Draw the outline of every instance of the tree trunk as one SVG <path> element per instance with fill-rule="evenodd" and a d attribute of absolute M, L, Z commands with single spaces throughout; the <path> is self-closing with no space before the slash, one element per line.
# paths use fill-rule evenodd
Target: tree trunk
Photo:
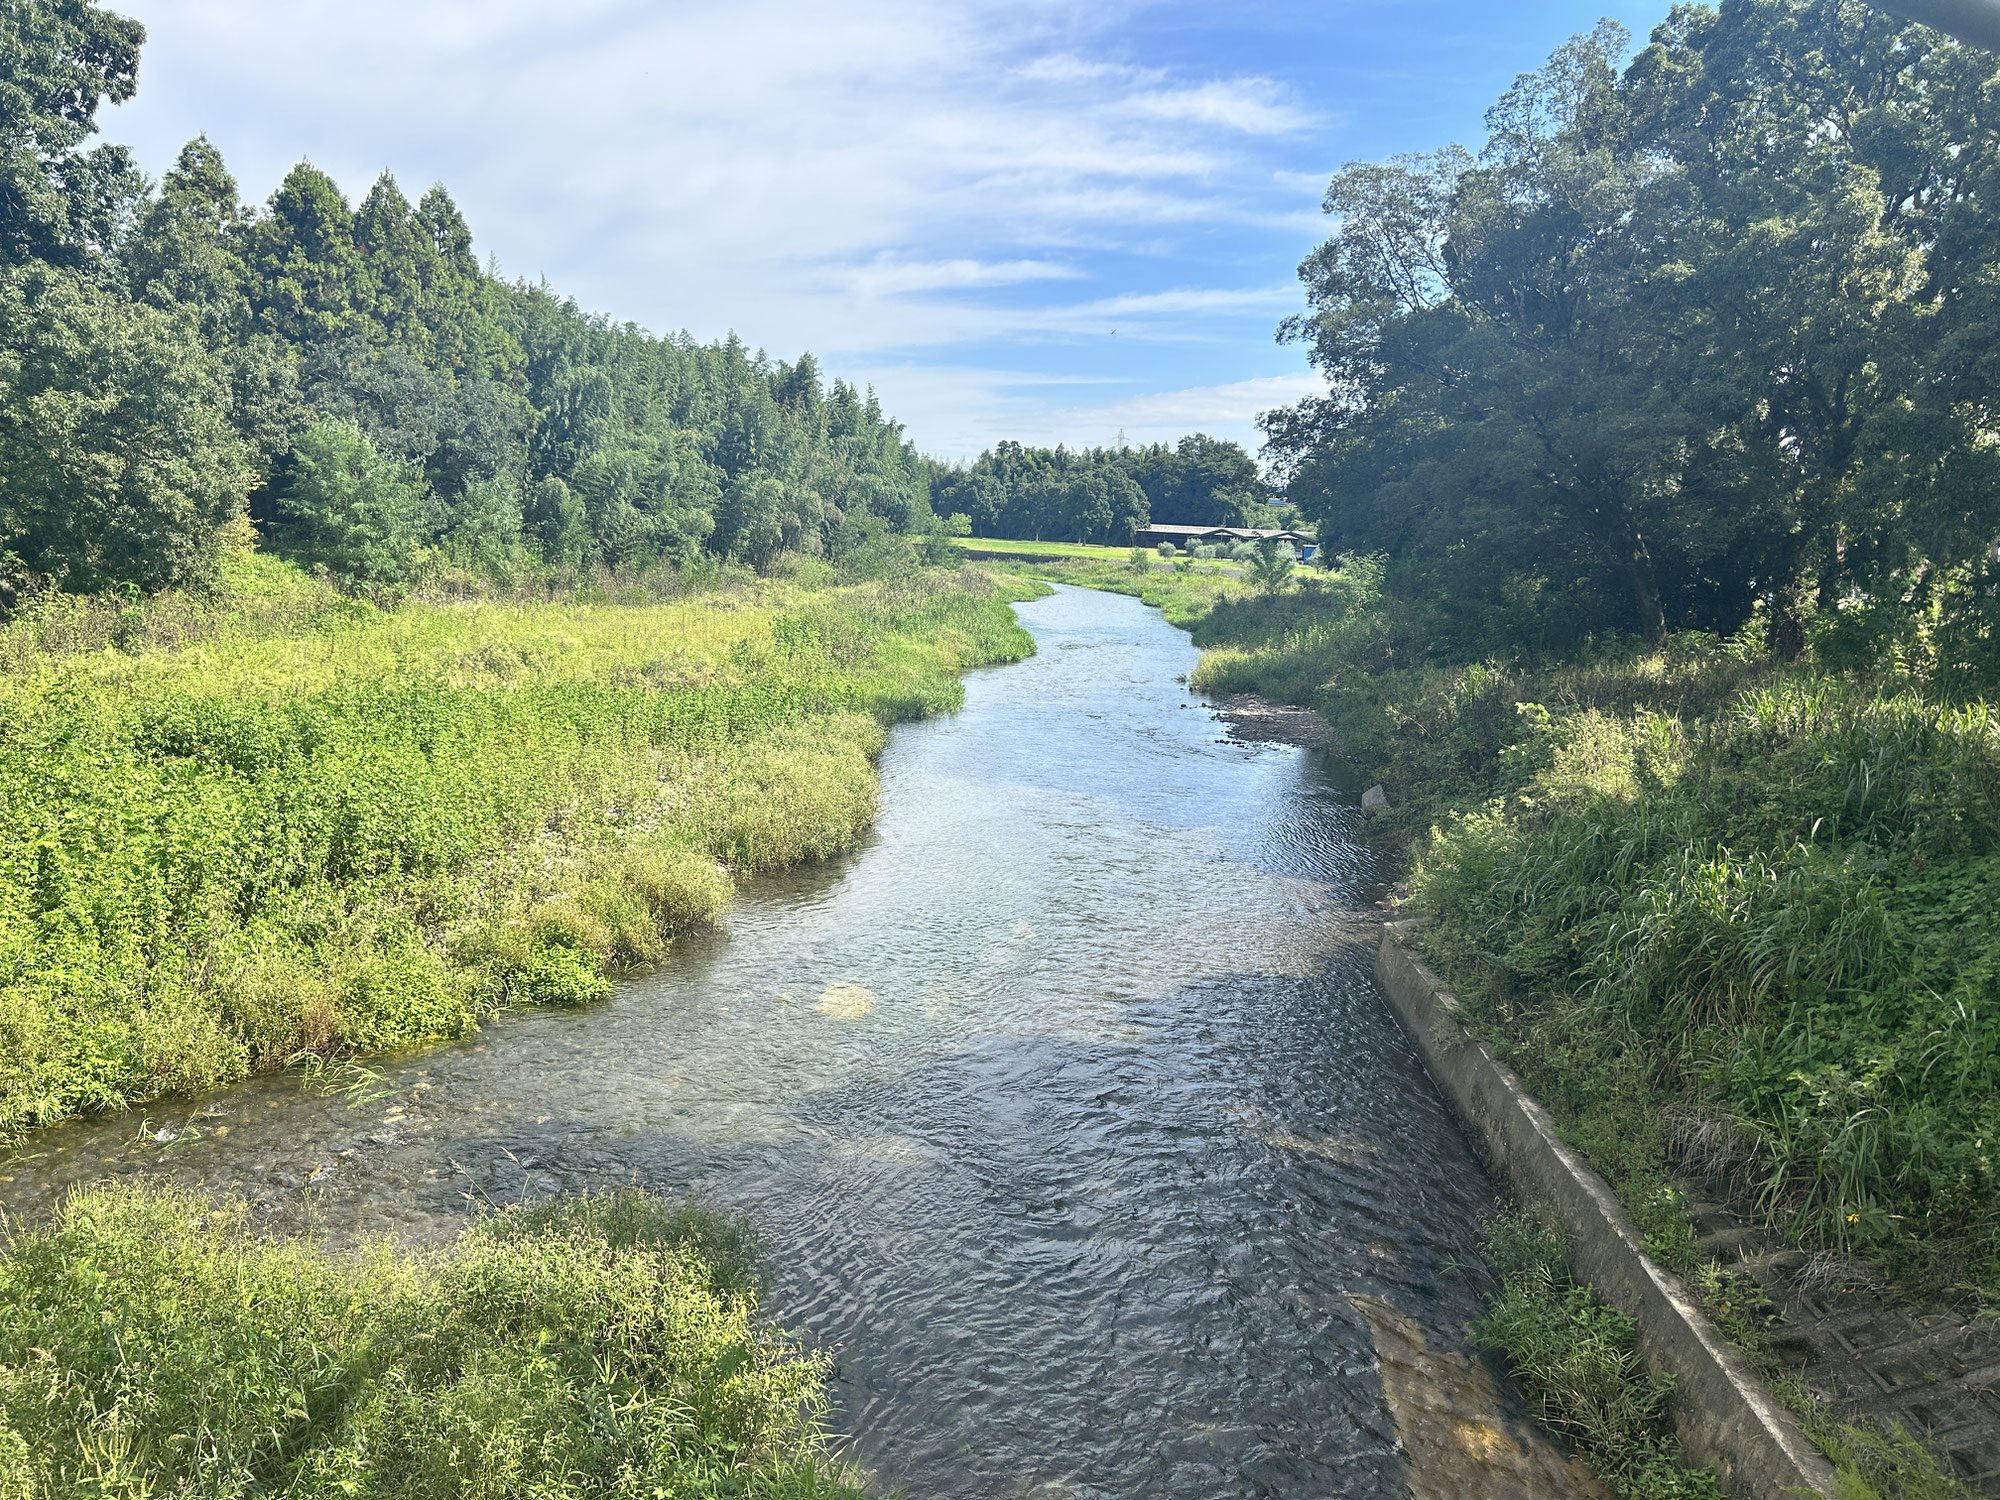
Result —
<path fill-rule="evenodd" d="M 1667 630 L 1656 570 L 1643 536 L 1621 505 L 1617 510 L 1617 530 L 1616 543 L 1623 569 L 1627 576 L 1640 629 L 1648 645 L 1657 648 L 1665 643 Z"/>

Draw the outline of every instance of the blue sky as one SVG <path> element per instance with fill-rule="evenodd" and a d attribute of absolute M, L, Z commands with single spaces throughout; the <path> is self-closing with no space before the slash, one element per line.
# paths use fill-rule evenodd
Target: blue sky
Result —
<path fill-rule="evenodd" d="M 1172 438 L 1195 429 L 1256 444 L 1255 413 L 1313 388 L 1300 350 L 1273 342 L 1275 323 L 1300 303 L 1294 267 L 1328 228 L 1317 205 L 1341 162 L 1478 140 L 1483 109 L 1519 73 L 1607 13 L 1643 37 L 1667 6 L 1555 0 L 1509 6 L 1466 0 L 1246 0 L 1229 5 L 894 0 L 858 7 L 785 0 L 572 0 L 560 6 L 516 0 L 112 0 L 150 28 L 137 97 L 103 122 L 156 175 L 197 131 L 218 143 L 249 198 L 261 201 L 301 156 L 331 172 L 355 200 L 388 167 L 412 197 L 442 179 L 505 274 L 546 278 L 590 308 L 656 330 L 742 338 L 787 359 L 810 347 L 828 372 L 873 385 L 925 452 L 968 457 L 999 438 L 1077 445 Z"/>

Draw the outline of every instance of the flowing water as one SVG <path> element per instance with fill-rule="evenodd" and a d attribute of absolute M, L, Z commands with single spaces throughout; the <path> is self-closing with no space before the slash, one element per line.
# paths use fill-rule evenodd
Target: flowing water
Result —
<path fill-rule="evenodd" d="M 1467 1496 L 1580 1493 L 1512 1417 L 1464 1338 L 1480 1302 L 1475 1223 L 1492 1192 L 1370 981 L 1369 863 L 1356 839 L 1357 810 L 1314 751 L 1237 743 L 1180 681 L 1196 661 L 1188 639 L 1134 600 L 1067 588 L 1019 609 L 1040 650 L 1028 663 L 973 674 L 962 714 L 895 730 L 882 763 L 881 821 L 852 857 L 747 889 L 723 932 L 683 944 L 665 967 L 590 1010 L 510 1016 L 464 1044 L 384 1066 L 376 1097 L 313 1093 L 293 1079 L 262 1079 L 183 1106 L 44 1132 L 0 1172 L 0 1194 L 15 1213 L 36 1218 L 69 1183 L 139 1170 L 251 1198 L 275 1225 L 311 1217 L 329 1234 L 449 1235 L 476 1204 L 632 1183 L 749 1213 L 768 1251 L 774 1313 L 837 1354 L 838 1424 L 858 1465 L 914 1497 Z"/>

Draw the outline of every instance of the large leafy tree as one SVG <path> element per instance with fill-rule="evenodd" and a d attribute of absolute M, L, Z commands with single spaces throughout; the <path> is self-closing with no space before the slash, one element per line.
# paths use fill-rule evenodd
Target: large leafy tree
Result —
<path fill-rule="evenodd" d="M 83 591 L 128 583 L 149 589 L 203 581 L 212 567 L 223 528 L 240 513 L 251 479 L 250 455 L 229 424 L 225 373 L 188 320 L 140 303 L 67 268 L 31 264 L 0 274 L 0 568 L 29 570 Z"/>
<path fill-rule="evenodd" d="M 72 267 L 88 267 L 109 252 L 143 184 L 128 152 L 114 144 L 82 149 L 96 130 L 96 113 L 103 101 L 122 102 L 134 93 L 143 26 L 82 0 L 5 0 L 0 5 L 0 263 L 44 262 Z"/>
<path fill-rule="evenodd" d="M 1954 44 L 1849 0 L 1737 0 L 1719 11 L 1678 8 L 1622 75 L 1623 36 L 1609 26 L 1569 44 L 1495 106 L 1485 150 L 1346 169 L 1327 197 L 1339 229 L 1301 269 L 1311 310 L 1288 326 L 1330 378 L 1327 394 L 1269 419 L 1273 454 L 1294 472 L 1291 490 L 1335 548 L 1386 552 L 1400 585 L 1444 607 L 1538 598 L 1576 630 L 1629 629 L 1656 639 L 1677 623 L 1730 628 L 1765 606 L 1778 644 L 1797 649 L 1807 615 L 1868 588 L 1929 587 L 1983 553 L 1996 534 L 1987 377 L 1992 241 L 1985 205 L 1994 153 L 1987 65 Z"/>

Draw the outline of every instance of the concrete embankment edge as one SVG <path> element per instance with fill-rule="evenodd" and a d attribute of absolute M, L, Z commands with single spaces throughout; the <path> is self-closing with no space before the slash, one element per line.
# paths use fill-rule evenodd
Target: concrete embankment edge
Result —
<path fill-rule="evenodd" d="M 1835 1494 L 1835 1473 L 1785 1409 L 1774 1400 L 1742 1351 L 1724 1339 L 1671 1275 L 1652 1260 L 1607 1184 L 1559 1139 L 1552 1119 L 1486 1045 L 1468 1034 L 1459 1002 L 1405 942 L 1409 924 L 1388 926 L 1375 963 L 1377 981 L 1481 1155 L 1524 1205 L 1563 1225 L 1571 1235 L 1573 1272 L 1603 1300 L 1637 1320 L 1639 1352 L 1651 1368 L 1673 1374 L 1676 1384 L 1672 1410 L 1677 1433 L 1691 1460 L 1715 1469 L 1729 1495 L 1747 1500 Z"/>

